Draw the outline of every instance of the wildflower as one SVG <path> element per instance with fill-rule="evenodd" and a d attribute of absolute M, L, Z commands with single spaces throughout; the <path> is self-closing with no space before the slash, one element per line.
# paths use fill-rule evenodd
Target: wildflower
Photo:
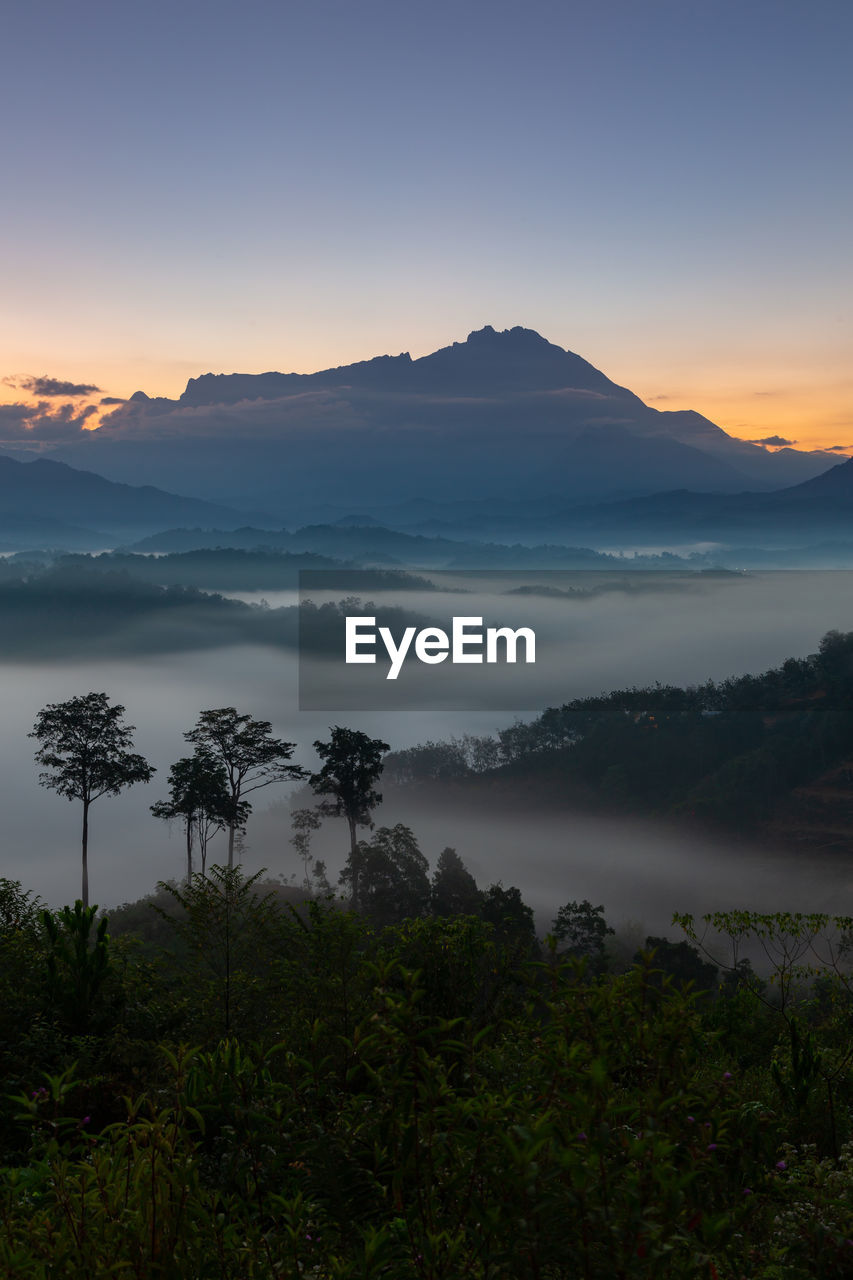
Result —
<path fill-rule="evenodd" d="M 748 1196 L 753 1194 L 752 1190 L 749 1188 L 744 1188 L 743 1191 L 743 1195 Z"/>
<path fill-rule="evenodd" d="M 733 1078 L 731 1072 L 727 1071 L 723 1073 L 722 1079 L 725 1081 L 731 1080 Z"/>
<path fill-rule="evenodd" d="M 776 1169 L 780 1171 L 785 1171 L 787 1168 L 787 1164 L 785 1160 L 781 1160 L 776 1163 Z"/>
<path fill-rule="evenodd" d="M 707 1146 L 706 1151 L 711 1152 L 718 1150 L 718 1144 L 712 1143 Z"/>
<path fill-rule="evenodd" d="M 695 1118 L 691 1115 L 689 1115 L 685 1118 L 687 1118 L 687 1122 L 691 1124 L 695 1123 Z"/>

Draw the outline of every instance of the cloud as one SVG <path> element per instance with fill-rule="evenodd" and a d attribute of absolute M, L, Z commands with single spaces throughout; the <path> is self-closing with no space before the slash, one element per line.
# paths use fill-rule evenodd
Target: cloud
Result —
<path fill-rule="evenodd" d="M 93 384 L 78 384 L 44 376 L 39 377 L 31 377 L 21 380 L 19 384 L 20 388 L 28 391 L 35 396 L 42 397 L 80 397 L 89 396 L 100 391 L 99 387 Z"/>
<path fill-rule="evenodd" d="M 97 411 L 94 405 L 80 406 L 69 403 L 59 406 L 42 401 L 35 405 L 20 403 L 0 404 L 0 446 L 39 442 L 50 443 L 66 442 L 79 437 L 88 418 Z"/>
<path fill-rule="evenodd" d="M 365 425 L 363 414 L 340 395 L 325 390 L 304 393 L 272 401 L 245 401 L 229 404 L 186 406 L 165 398 L 128 399 L 105 415 L 95 435 L 102 440 L 110 438 L 154 440 L 197 439 L 255 440 L 278 439 L 288 436 L 311 436 L 320 431 L 348 431 Z"/>
<path fill-rule="evenodd" d="M 846 453 L 848 450 L 853 449 L 853 445 L 836 444 L 832 446 L 825 446 L 823 451 Z"/>
<path fill-rule="evenodd" d="M 100 399 L 99 404 L 102 406 L 117 406 L 126 403 L 125 398 L 121 397 L 107 396 Z"/>
<path fill-rule="evenodd" d="M 797 441 L 785 438 L 779 435 L 773 435 L 765 437 L 749 440 L 747 443 L 758 445 L 780 447 L 788 447 L 796 445 Z M 764 393 L 755 393 L 759 395 Z"/>

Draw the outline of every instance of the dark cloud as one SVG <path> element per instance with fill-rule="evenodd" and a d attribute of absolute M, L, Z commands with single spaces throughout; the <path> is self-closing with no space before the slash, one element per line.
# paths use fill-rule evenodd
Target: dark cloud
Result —
<path fill-rule="evenodd" d="M 853 445 L 836 444 L 838 445 L 826 446 L 824 451 L 835 452 L 840 452 L 845 453 L 853 447 Z"/>
<path fill-rule="evenodd" d="M 782 447 L 789 447 L 795 445 L 798 441 L 785 438 L 779 435 L 773 435 L 765 437 L 750 440 L 746 443 L 769 446 Z"/>
<path fill-rule="evenodd" d="M 304 393 L 272 401 L 245 401 L 224 405 L 185 406 L 165 398 L 132 399 L 123 402 L 104 417 L 97 433 L 99 438 L 118 437 L 126 439 L 140 438 L 148 442 L 154 439 L 226 439 L 247 438 L 255 440 L 278 439 L 288 434 L 299 436 L 326 429 L 347 430 L 365 426 L 364 414 L 354 404 L 335 393 L 324 390 Z"/>
<path fill-rule="evenodd" d="M 649 402 L 667 401 L 671 399 L 671 396 L 664 394 L 660 394 L 655 396 L 649 397 Z"/>
<path fill-rule="evenodd" d="M 67 442 L 80 436 L 86 420 L 97 411 L 94 405 L 80 406 L 69 403 L 59 406 L 42 401 L 35 405 L 19 403 L 0 404 L 0 446 L 30 442 Z"/>
<path fill-rule="evenodd" d="M 99 387 L 93 384 L 78 384 L 44 376 L 39 377 L 31 377 L 21 380 L 19 386 L 23 389 L 38 397 L 82 397 L 91 395 L 100 391 Z"/>
<path fill-rule="evenodd" d="M 100 398 L 99 404 L 102 406 L 117 406 L 126 403 L 126 398 L 110 396 Z"/>

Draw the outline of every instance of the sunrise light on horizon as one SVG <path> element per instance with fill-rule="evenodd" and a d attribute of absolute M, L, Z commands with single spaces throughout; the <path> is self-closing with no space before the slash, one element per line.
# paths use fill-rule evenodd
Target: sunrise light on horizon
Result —
<path fill-rule="evenodd" d="M 0 405 L 37 402 L 25 381 L 42 377 L 101 389 L 77 406 L 134 393 L 178 397 L 189 378 L 208 372 L 309 372 L 408 349 L 415 359 L 483 327 L 526 326 L 583 357 L 657 409 L 694 409 L 743 440 L 778 437 L 808 449 L 853 443 L 849 233 L 853 180 L 845 164 L 851 92 L 848 69 L 853 13 L 844 3 L 651 4 L 470 3 L 399 7 L 381 0 L 355 7 L 336 0 L 305 6 L 154 3 L 138 13 L 91 0 L 73 8 L 52 0 L 35 11 L 19 8 L 7 17 L 7 48 L 20 50 L 0 88 L 7 118 L 17 123 L 4 142 L 5 172 L 19 176 L 5 213 L 0 312 Z"/>

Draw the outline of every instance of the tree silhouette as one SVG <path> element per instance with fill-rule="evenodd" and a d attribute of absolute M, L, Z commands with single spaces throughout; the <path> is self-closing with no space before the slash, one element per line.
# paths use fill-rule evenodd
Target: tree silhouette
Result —
<path fill-rule="evenodd" d="M 247 802 L 238 802 L 235 812 L 231 797 L 225 766 L 202 747 L 190 757 L 182 758 L 172 765 L 169 774 L 170 799 L 151 805 L 151 813 L 164 820 L 183 819 L 185 832 L 187 864 L 187 884 L 191 883 L 193 871 L 192 854 L 194 843 L 197 839 L 201 860 L 201 875 L 205 876 L 207 848 L 209 841 L 216 832 L 226 829 L 234 817 L 236 827 L 243 825 L 248 817 L 249 807 Z"/>
<path fill-rule="evenodd" d="M 291 841 L 303 863 L 304 875 L 304 887 L 309 891 L 314 887 L 310 873 L 310 848 L 312 835 L 322 824 L 321 813 L 316 809 L 307 807 L 294 810 L 291 815 L 291 821 L 294 833 Z"/>
<path fill-rule="evenodd" d="M 134 727 L 121 723 L 125 708 L 121 705 L 110 706 L 108 694 L 92 692 L 60 703 L 50 704 L 40 711 L 33 730 L 28 736 L 35 738 L 42 744 L 35 754 L 36 762 L 45 767 L 39 779 L 41 785 L 57 791 L 71 800 L 80 800 L 83 805 L 82 841 L 82 901 L 84 908 L 89 906 L 87 857 L 89 808 L 94 801 L 105 795 L 118 795 L 122 789 L 138 782 L 148 782 L 155 771 L 142 756 L 130 751 Z"/>
<path fill-rule="evenodd" d="M 66 906 L 54 913 L 46 909 L 42 910 L 42 921 L 48 946 L 46 958 L 48 999 L 69 1031 L 78 1035 L 88 1032 L 98 995 L 110 971 L 108 919 L 105 915 L 96 925 L 97 906 L 87 907 L 78 898 L 73 908 Z"/>
<path fill-rule="evenodd" d="M 474 878 L 465 866 L 455 849 L 447 846 L 439 855 L 432 881 L 431 896 L 431 907 L 434 915 L 445 917 L 478 913 L 482 897 Z"/>
<path fill-rule="evenodd" d="M 310 777 L 310 784 L 316 794 L 333 797 L 319 806 L 322 812 L 347 818 L 350 837 L 350 852 L 348 864 L 348 876 L 353 907 L 357 907 L 359 902 L 360 858 L 357 826 L 372 827 L 371 812 L 382 800 L 374 785 L 383 771 L 383 754 L 389 751 L 389 744 L 358 731 L 337 726 L 332 728 L 330 742 L 314 741 L 314 748 L 324 763 L 322 769 Z"/>
<path fill-rule="evenodd" d="M 604 969 L 606 936 L 615 934 L 615 930 L 606 923 L 603 904 L 593 907 L 589 900 L 585 899 L 580 902 L 570 901 L 560 907 L 552 923 L 551 932 L 560 945 L 560 956 L 579 958 L 587 957 L 593 972 Z"/>
<path fill-rule="evenodd" d="M 208 753 L 222 764 L 226 774 L 231 807 L 228 823 L 228 868 L 233 868 L 235 833 L 244 824 L 252 807 L 242 799 L 245 795 L 278 781 L 304 778 L 306 772 L 299 766 L 287 764 L 296 745 L 273 737 L 270 722 L 255 719 L 249 715 L 239 715 L 232 706 L 202 712 L 194 729 L 184 734 L 185 740 Z M 241 818 L 241 802 L 244 806 Z"/>
<path fill-rule="evenodd" d="M 429 867 L 427 860 L 420 850 L 412 830 L 402 823 L 392 828 L 380 827 L 370 842 L 360 841 L 358 848 L 358 865 L 360 880 L 360 909 L 378 925 L 384 926 L 427 914 L 430 900 Z M 340 875 L 341 883 L 351 887 L 354 880 L 351 861 Z"/>

